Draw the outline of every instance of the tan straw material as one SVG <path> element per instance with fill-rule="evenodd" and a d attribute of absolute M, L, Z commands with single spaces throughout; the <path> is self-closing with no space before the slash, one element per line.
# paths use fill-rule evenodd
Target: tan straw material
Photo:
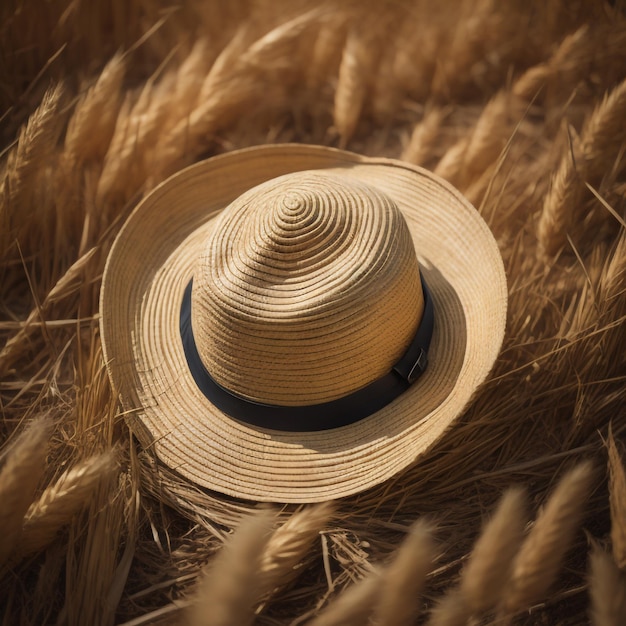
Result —
<path fill-rule="evenodd" d="M 500 253 L 488 228 L 474 208 L 447 183 L 422 169 L 389 159 L 368 158 L 330 148 L 276 144 L 234 152 L 188 167 L 162 184 L 136 208 L 116 240 L 106 266 L 101 295 L 101 328 L 107 367 L 131 426 L 144 446 L 153 450 L 162 462 L 202 486 L 234 496 L 261 501 L 310 502 L 346 496 L 382 482 L 415 461 L 461 413 L 475 390 L 488 374 L 501 346 L 506 316 L 506 282 Z M 405 350 L 419 325 L 423 309 L 420 272 L 429 288 L 435 308 L 435 325 L 425 374 L 406 391 L 378 412 L 347 426 L 312 432 L 275 431 L 251 426 L 222 413 L 199 391 L 187 364 L 179 329 L 182 295 L 192 277 L 192 326 L 201 361 L 216 381 L 235 395 L 270 405 L 293 406 L 294 424 L 298 419 L 298 407 L 331 401 L 351 393 L 386 374 Z"/>

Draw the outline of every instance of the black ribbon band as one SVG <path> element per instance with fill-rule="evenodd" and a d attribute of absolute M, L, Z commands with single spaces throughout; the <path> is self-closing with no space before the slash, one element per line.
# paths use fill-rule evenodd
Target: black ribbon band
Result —
<path fill-rule="evenodd" d="M 191 317 L 191 295 L 193 279 L 188 284 L 184 293 L 180 316 L 180 332 L 185 354 L 190 371 L 198 387 L 214 406 L 231 417 L 255 426 L 277 430 L 305 432 L 331 429 L 353 423 L 378 411 L 404 392 L 425 371 L 427 364 L 427 354 L 431 341 L 434 324 L 434 310 L 432 298 L 422 277 L 422 287 L 424 299 L 424 310 L 420 325 L 407 351 L 393 367 L 389 373 L 355 392 L 332 401 L 314 405 L 296 406 L 283 406 L 258 403 L 241 397 L 229 391 L 216 382 L 206 369 L 199 355 L 192 330 Z"/>

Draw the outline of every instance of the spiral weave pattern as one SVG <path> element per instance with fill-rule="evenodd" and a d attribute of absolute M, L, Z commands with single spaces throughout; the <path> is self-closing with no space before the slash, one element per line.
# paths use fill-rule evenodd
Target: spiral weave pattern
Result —
<path fill-rule="evenodd" d="M 195 267 L 192 300 L 192 322 L 198 350 L 204 364 L 215 380 L 233 393 L 263 403 L 291 406 L 321 403 L 346 395 L 386 374 L 405 351 L 421 320 L 423 301 L 416 253 L 403 215 L 391 198 L 355 179 L 313 171 L 284 175 L 249 190 L 224 210 Z"/>

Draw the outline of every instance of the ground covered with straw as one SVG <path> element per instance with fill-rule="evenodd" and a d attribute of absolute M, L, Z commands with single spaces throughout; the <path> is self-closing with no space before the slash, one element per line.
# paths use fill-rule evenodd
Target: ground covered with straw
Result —
<path fill-rule="evenodd" d="M 587 624 L 614 626 L 626 623 L 626 331 L 626 15 L 621 1 L 507 0 L 284 1 L 280 0 L 131 1 L 7 0 L 0 5 L 0 555 L 0 612 L 3 624 L 204 624 L 431 624 Z M 104 262 L 115 235 L 138 200 L 172 172 L 199 159 L 240 147 L 278 141 L 321 143 L 368 154 L 392 156 L 429 168 L 452 182 L 473 202 L 494 231 L 504 259 L 510 292 L 506 339 L 494 371 L 457 424 L 418 464 L 380 487 L 333 504 L 267 509 L 199 490 L 160 466 L 132 438 L 105 374 L 98 331 L 98 294 Z"/>

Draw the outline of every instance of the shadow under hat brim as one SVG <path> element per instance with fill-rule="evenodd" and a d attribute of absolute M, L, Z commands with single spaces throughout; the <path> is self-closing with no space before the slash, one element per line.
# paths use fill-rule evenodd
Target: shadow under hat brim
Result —
<path fill-rule="evenodd" d="M 101 330 L 104 355 L 112 384 L 120 396 L 127 419 L 142 445 L 154 451 L 159 459 L 182 476 L 202 486 L 232 496 L 260 501 L 305 503 L 343 497 L 366 489 L 386 480 L 417 460 L 460 415 L 475 391 L 486 378 L 499 352 L 505 328 L 507 292 L 502 260 L 494 238 L 477 211 L 449 184 L 423 169 L 390 159 L 364 157 L 336 149 L 301 145 L 268 145 L 225 154 L 193 165 L 162 183 L 136 207 L 115 241 L 105 268 L 101 293 Z M 252 427 L 226 416 L 213 406 L 196 386 L 186 362 L 178 329 L 182 296 L 202 248 L 214 226 L 216 216 L 233 200 L 255 185 L 284 174 L 321 168 L 358 179 L 387 193 L 398 204 L 409 226 L 422 272 L 432 294 L 435 307 L 435 324 L 427 372 L 407 391 L 379 412 L 348 426 L 319 432 L 279 432 Z"/>

